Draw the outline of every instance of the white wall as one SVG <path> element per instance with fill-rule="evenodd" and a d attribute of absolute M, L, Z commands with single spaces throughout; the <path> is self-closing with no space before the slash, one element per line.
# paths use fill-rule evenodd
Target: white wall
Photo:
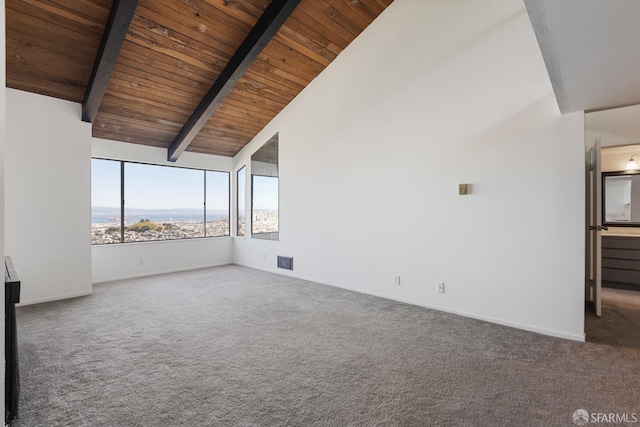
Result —
<path fill-rule="evenodd" d="M 229 171 L 233 163 L 233 158 L 196 153 L 185 151 L 176 162 L 171 162 L 167 161 L 167 150 L 163 148 L 121 142 L 97 138 L 92 138 L 91 149 L 91 157 L 107 158 L 117 160 L 134 161 L 160 165 L 189 167 L 223 171 Z"/>
<path fill-rule="evenodd" d="M 397 0 L 235 158 L 235 168 L 250 163 L 250 155 L 279 131 L 280 167 L 280 242 L 236 238 L 234 246 L 235 263 L 287 274 L 274 268 L 276 254 L 294 256 L 295 276 L 565 338 L 584 340 L 584 113 L 560 115 L 530 22 L 521 0 L 455 1 Z M 457 196 L 458 183 L 470 183 L 471 195 Z M 446 294 L 436 294 L 435 281 L 446 282 Z M 393 276 L 401 275 L 401 286 L 393 286 Z"/>
<path fill-rule="evenodd" d="M 4 203 L 5 195 L 4 186 L 5 164 L 4 155 L 5 151 L 6 129 L 6 52 L 6 40 L 5 33 L 6 29 L 5 22 L 5 0 L 0 0 L 0 194 L 2 202 L 0 205 L 0 253 L 4 258 Z M 4 355 L 4 316 L 0 322 L 0 353 Z M 5 400 L 4 393 L 4 387 L 1 387 L 0 394 L 0 413 L 4 414 L 4 404 Z M 4 291 L 0 297 L 0 302 L 4 308 Z M 3 368 L 1 376 L 3 385 L 4 383 L 5 373 Z"/>
<path fill-rule="evenodd" d="M 126 278 L 228 264 L 232 262 L 232 239 L 228 237 L 172 241 L 129 243 L 124 244 L 92 246 L 92 278 L 94 283 Z M 176 163 L 167 162 L 167 150 L 165 149 L 93 138 L 91 146 L 92 156 L 120 160 L 137 161 L 147 163 L 190 167 L 224 171 L 230 171 L 232 167 L 232 158 L 184 152 Z"/>
<path fill-rule="evenodd" d="M 592 144 L 599 137 L 603 147 L 626 145 L 640 143 L 640 105 L 631 106 L 589 113 L 585 114 L 585 118 L 586 138 L 587 144 Z"/>
<path fill-rule="evenodd" d="M 91 125 L 80 120 L 80 104 L 15 90 L 7 89 L 7 120 L 5 218 L 5 250 L 12 258 L 21 279 L 21 302 L 26 304 L 91 294 L 90 211 L 90 145 Z"/>

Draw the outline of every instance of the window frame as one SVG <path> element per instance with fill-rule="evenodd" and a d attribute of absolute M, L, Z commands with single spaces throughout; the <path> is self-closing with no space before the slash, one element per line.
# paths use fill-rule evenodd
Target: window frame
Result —
<path fill-rule="evenodd" d="M 232 192 L 231 183 L 231 171 L 221 171 L 208 169 L 204 169 L 204 210 L 204 236 L 201 238 L 218 237 L 231 237 L 231 216 L 232 212 L 231 207 L 232 207 L 231 202 Z M 214 172 L 223 173 L 227 174 L 227 201 L 228 223 L 227 235 L 215 236 L 207 236 L 206 232 L 207 212 L 207 203 L 206 192 L 207 190 L 206 181 L 207 172 Z M 179 239 L 182 240 L 188 240 L 186 239 Z"/>
<path fill-rule="evenodd" d="M 279 240 L 280 226 L 280 180 L 279 176 L 275 176 L 260 174 L 255 174 L 251 173 L 251 221 L 250 225 L 251 237 L 254 238 L 266 240 L 272 240 L 277 241 Z M 265 232 L 254 232 L 254 218 L 253 220 L 255 207 L 254 202 L 254 194 L 255 190 L 254 179 L 255 177 L 276 179 L 278 188 L 277 203 L 278 207 L 277 211 L 278 223 L 278 227 L 277 231 Z"/>
<path fill-rule="evenodd" d="M 244 165 L 236 171 L 236 226 L 236 230 L 235 236 L 238 237 L 246 238 L 247 212 L 246 206 L 247 206 L 246 200 L 247 176 L 247 169 L 246 165 Z M 240 188 L 239 178 L 241 171 L 244 175 L 243 179 L 244 181 L 244 185 L 242 189 L 243 196 L 242 198 L 244 214 L 244 224 L 242 228 L 240 226 Z M 241 235 L 239 230 L 243 230 Z"/>
<path fill-rule="evenodd" d="M 231 237 L 231 173 L 230 171 L 183 166 L 176 166 L 136 161 L 112 159 L 112 158 L 92 156 L 90 160 L 100 160 L 111 161 L 120 163 L 120 241 L 111 243 L 95 243 L 91 242 L 91 246 L 107 246 L 123 244 L 131 244 L 155 242 L 181 241 L 199 239 L 227 237 Z M 202 193 L 203 203 L 202 207 L 203 211 L 203 235 L 185 238 L 167 239 L 158 239 L 138 241 L 125 241 L 125 233 L 126 229 L 125 222 L 125 178 L 125 163 L 142 165 L 201 171 L 203 175 L 203 182 Z M 207 172 L 223 173 L 227 175 L 227 201 L 226 205 L 228 214 L 227 218 L 227 232 L 225 235 L 213 236 L 207 236 Z"/>
<path fill-rule="evenodd" d="M 250 211 L 250 235 L 252 239 L 256 239 L 276 241 L 280 241 L 280 192 L 279 141 L 279 132 L 277 132 L 255 151 L 251 155 L 250 159 L 251 169 L 250 180 L 251 178 Z M 255 187 L 255 177 L 273 178 L 277 179 L 277 208 L 276 212 L 277 220 L 277 231 L 254 233 Z"/>

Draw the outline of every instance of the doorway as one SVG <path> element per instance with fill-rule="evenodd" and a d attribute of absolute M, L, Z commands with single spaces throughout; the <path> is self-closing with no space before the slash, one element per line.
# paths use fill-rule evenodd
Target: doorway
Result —
<path fill-rule="evenodd" d="M 640 166 L 640 126 L 637 119 L 640 115 L 640 106 L 628 107 L 585 114 L 585 129 L 586 143 L 598 151 L 603 178 L 596 178 L 587 184 L 595 184 L 599 179 L 599 188 L 592 188 L 593 192 L 587 195 L 588 209 L 590 216 L 598 215 L 597 222 L 587 224 L 594 228 L 600 226 L 598 239 L 593 231 L 587 234 L 587 253 L 597 249 L 597 259 L 587 260 L 585 297 L 587 301 L 585 315 L 585 332 L 587 341 L 605 344 L 640 348 L 640 170 L 630 171 L 629 160 L 636 155 Z M 596 290 L 594 279 L 600 274 L 601 287 Z M 589 164 L 594 159 L 587 148 Z M 593 171 L 588 166 L 587 172 L 593 179 Z M 598 204 L 601 209 L 595 209 L 594 204 Z M 602 147 L 597 147 L 596 140 Z"/>

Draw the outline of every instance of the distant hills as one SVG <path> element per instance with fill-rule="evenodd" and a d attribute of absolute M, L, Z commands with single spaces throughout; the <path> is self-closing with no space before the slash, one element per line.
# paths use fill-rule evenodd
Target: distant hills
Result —
<path fill-rule="evenodd" d="M 178 216 L 182 217 L 187 216 L 198 216 L 202 215 L 203 211 L 202 209 L 189 209 L 185 208 L 177 209 L 147 209 L 125 208 L 125 214 L 136 217 L 157 216 Z M 120 216 L 120 208 L 106 207 L 91 207 L 92 216 Z M 226 215 L 229 210 L 213 210 L 207 209 L 208 214 L 212 213 L 218 215 Z"/>
<path fill-rule="evenodd" d="M 203 220 L 203 209 L 147 209 L 125 208 L 125 224 L 131 224 L 144 219 L 154 222 L 177 221 L 198 222 Z M 91 223 L 118 223 L 120 216 L 120 209 L 111 207 L 92 207 L 91 218 Z M 228 210 L 207 210 L 207 221 L 228 220 L 229 214 Z"/>

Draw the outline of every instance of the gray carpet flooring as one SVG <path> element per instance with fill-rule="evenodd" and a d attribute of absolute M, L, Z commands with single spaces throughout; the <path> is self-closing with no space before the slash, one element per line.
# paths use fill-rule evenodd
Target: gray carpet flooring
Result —
<path fill-rule="evenodd" d="M 640 348 L 591 342 L 576 343 L 237 266 L 228 266 L 96 285 L 94 296 L 19 308 L 17 313 L 22 391 L 20 413 L 14 427 L 49 426 L 512 426 L 573 426 L 572 415 L 579 407 L 589 412 L 640 413 Z"/>
<path fill-rule="evenodd" d="M 620 346 L 632 347 L 640 349 L 640 292 L 631 290 L 608 288 L 602 288 L 602 317 L 596 317 L 593 310 L 587 310 L 585 318 L 585 330 L 587 334 L 587 341 L 592 342 Z"/>

